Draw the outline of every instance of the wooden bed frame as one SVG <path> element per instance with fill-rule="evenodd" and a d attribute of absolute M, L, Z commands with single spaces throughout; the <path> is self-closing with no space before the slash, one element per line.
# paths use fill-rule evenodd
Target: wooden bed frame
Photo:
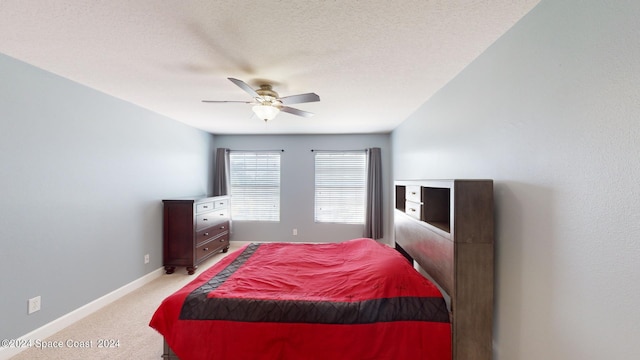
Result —
<path fill-rule="evenodd" d="M 164 338 L 163 339 L 163 355 L 161 356 L 163 359 L 172 360 L 180 360 L 178 357 L 169 346 Z"/>
<path fill-rule="evenodd" d="M 492 359 L 494 237 L 493 180 L 413 180 L 395 182 L 395 200 L 394 227 L 396 248 L 411 262 L 415 261 L 450 298 L 449 307 L 451 313 L 453 360 Z"/>

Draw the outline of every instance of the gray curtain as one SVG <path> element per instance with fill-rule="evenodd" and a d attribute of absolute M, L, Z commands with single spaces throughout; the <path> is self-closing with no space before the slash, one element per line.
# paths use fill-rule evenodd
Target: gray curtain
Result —
<path fill-rule="evenodd" d="M 366 199 L 365 220 L 364 237 L 379 239 L 383 237 L 383 232 L 382 181 L 381 158 L 381 148 L 369 148 L 367 151 L 367 180 Z"/>
<path fill-rule="evenodd" d="M 223 148 L 217 148 L 216 155 L 216 159 L 214 175 L 213 196 L 228 195 L 228 191 L 229 161 L 229 149 Z"/>

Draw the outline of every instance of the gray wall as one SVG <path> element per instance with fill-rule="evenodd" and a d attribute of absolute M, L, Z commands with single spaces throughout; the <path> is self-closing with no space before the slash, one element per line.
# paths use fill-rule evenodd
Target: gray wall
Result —
<path fill-rule="evenodd" d="M 497 248 L 495 358 L 501 360 L 639 359 L 638 331 L 640 319 L 640 156 L 640 1 L 543 1 L 513 28 L 392 133 L 394 177 L 405 179 L 436 178 L 495 178 Z"/>
<path fill-rule="evenodd" d="M 212 158 L 211 153 L 213 136 L 20 62 L 0 54 L 0 260 L 3 270 L 0 274 L 0 340 L 21 336 L 146 274 L 161 267 L 162 198 L 208 193 Z M 38 295 L 42 296 L 42 311 L 27 316 L 27 299 Z M 144 266 L 143 259 L 148 252 L 151 262 Z"/>
<path fill-rule="evenodd" d="M 389 207 L 389 189 L 391 189 L 390 140 L 389 134 L 376 134 L 372 135 L 305 135 L 263 136 L 215 135 L 216 146 L 239 150 L 266 150 L 283 149 L 281 161 L 281 219 L 279 223 L 240 221 L 234 221 L 232 240 L 253 241 L 331 242 L 362 237 L 363 225 L 314 223 L 314 155 L 310 149 L 329 150 L 341 150 L 364 149 L 370 147 L 380 147 L 382 153 L 383 185 L 387 191 L 383 199 L 385 206 L 385 237 L 381 242 L 390 242 L 391 227 Z M 298 236 L 292 236 L 292 228 L 298 228 Z"/>

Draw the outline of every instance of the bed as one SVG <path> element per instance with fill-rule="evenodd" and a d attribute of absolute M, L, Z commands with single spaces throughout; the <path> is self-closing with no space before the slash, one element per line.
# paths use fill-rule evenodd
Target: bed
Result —
<path fill-rule="evenodd" d="M 168 357 L 175 356 L 181 360 L 202 359 L 416 359 L 451 360 L 451 326 L 446 303 L 437 287 L 414 269 L 399 252 L 374 240 L 361 238 L 338 243 L 316 244 L 286 243 L 252 243 L 226 256 L 187 285 L 164 300 L 152 317 L 150 325 L 164 337 Z"/>

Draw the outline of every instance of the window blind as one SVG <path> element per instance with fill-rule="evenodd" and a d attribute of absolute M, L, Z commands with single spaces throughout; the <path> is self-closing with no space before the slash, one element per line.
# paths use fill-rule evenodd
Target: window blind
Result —
<path fill-rule="evenodd" d="M 229 155 L 230 169 L 230 191 L 232 198 L 232 220 L 280 221 L 280 168 L 281 152 L 259 152 L 231 151 Z"/>
<path fill-rule="evenodd" d="M 315 152 L 315 222 L 322 222 L 364 224 L 366 177 L 366 151 L 348 152 Z"/>

